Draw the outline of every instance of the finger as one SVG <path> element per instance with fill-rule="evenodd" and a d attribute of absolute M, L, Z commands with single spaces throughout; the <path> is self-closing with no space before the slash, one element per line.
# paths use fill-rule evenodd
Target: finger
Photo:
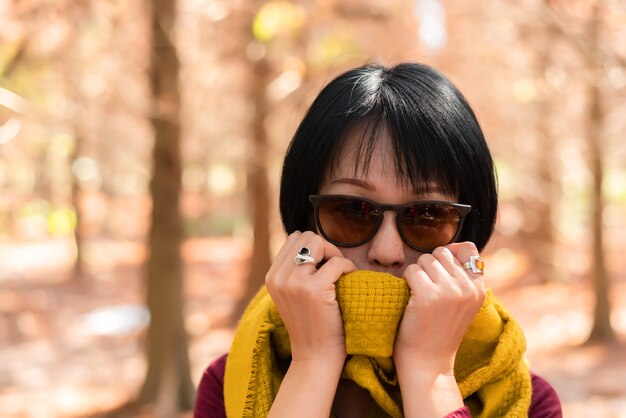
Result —
<path fill-rule="evenodd" d="M 449 282 L 449 274 L 446 270 L 436 258 L 431 254 L 423 254 L 418 258 L 417 263 L 426 273 L 432 282 L 436 283 Z"/>
<path fill-rule="evenodd" d="M 266 275 L 265 280 L 266 284 L 274 282 L 280 281 L 281 277 L 286 278 L 280 271 L 284 271 L 285 264 L 289 261 L 288 258 L 295 256 L 295 248 L 302 235 L 301 231 L 296 231 L 288 236 L 271 265 Z"/>
<path fill-rule="evenodd" d="M 446 247 L 450 250 L 455 258 L 462 264 L 470 259 L 470 256 L 479 256 L 478 250 L 476 246 L 473 242 L 467 241 L 465 242 L 448 244 Z"/>
<path fill-rule="evenodd" d="M 293 254 L 293 249 L 297 244 L 300 239 L 301 241 L 302 232 L 298 231 L 295 231 L 287 237 L 283 245 L 279 251 L 274 261 L 280 263 L 282 262 Z"/>
<path fill-rule="evenodd" d="M 316 247 L 314 237 L 317 236 L 309 231 L 296 234 L 296 239 L 290 241 L 288 246 L 286 243 L 281 250 L 280 258 L 277 258 L 272 267 L 274 276 L 273 283 L 279 286 L 284 286 L 289 281 L 295 278 L 307 278 L 315 273 L 318 256 L 315 254 L 322 254 L 323 251 Z M 296 256 L 306 247 L 309 253 L 308 255 L 314 258 L 317 261 L 310 263 L 296 264 Z"/>
<path fill-rule="evenodd" d="M 435 287 L 435 284 L 428 275 L 422 268 L 419 264 L 411 264 L 404 270 L 403 276 L 407 282 L 410 289 L 418 294 L 421 294 L 425 292 L 420 292 L 420 289 L 429 288 Z M 434 292 L 430 289 L 424 293 L 427 294 L 434 294 Z"/>
<path fill-rule="evenodd" d="M 486 286 L 483 275 L 478 275 L 478 277 L 474 278 L 473 277 L 472 283 L 479 292 L 479 294 L 483 295 L 483 297 L 486 293 Z"/>
<path fill-rule="evenodd" d="M 431 253 L 451 275 L 456 275 L 463 270 L 462 264 L 447 247 L 443 246 L 444 247 L 438 247 Z"/>
<path fill-rule="evenodd" d="M 477 278 L 470 275 L 463 268 L 460 261 L 455 257 L 450 250 L 444 247 L 440 247 L 433 251 L 433 256 L 438 259 L 442 266 L 449 272 L 452 279 L 464 294 L 475 294 L 475 284 L 472 282 Z"/>
<path fill-rule="evenodd" d="M 324 265 L 320 267 L 318 276 L 323 277 L 327 277 L 333 284 L 337 281 L 341 275 L 349 273 L 353 271 L 358 270 L 354 263 L 350 260 L 341 256 L 336 256 L 330 258 Z"/>
<path fill-rule="evenodd" d="M 310 255 L 316 260 L 315 266 L 317 270 L 328 260 L 333 257 L 343 257 L 343 255 L 339 248 L 326 240 L 321 236 L 316 234 L 311 231 L 307 231 L 302 234 L 302 238 L 304 239 L 303 246 L 310 250 Z M 301 247 L 297 249 L 299 251 Z M 309 262 L 304 264 L 310 264 Z"/>
<path fill-rule="evenodd" d="M 328 260 L 333 257 L 343 257 L 343 255 L 339 248 L 333 244 L 324 239 L 323 237 L 319 236 L 319 237 L 322 241 L 323 242 L 324 254 L 323 260 Z"/>
<path fill-rule="evenodd" d="M 316 262 L 308 262 L 301 264 L 297 264 L 293 263 L 295 268 L 312 272 L 317 270 L 319 264 L 326 258 L 325 253 L 326 252 L 325 245 L 325 240 L 320 236 L 310 231 L 305 231 L 302 235 L 296 250 L 293 255 L 295 260 L 296 255 L 301 253 L 306 254 L 314 259 Z"/>
<path fill-rule="evenodd" d="M 462 267 L 464 263 L 469 262 L 471 257 L 479 257 L 480 255 L 477 248 L 473 242 L 467 241 L 466 242 L 458 243 L 451 244 L 447 246 L 456 258 L 461 264 Z M 475 273 L 470 269 L 463 267 L 466 273 L 471 279 L 475 280 L 479 279 L 483 279 L 483 273 Z"/>
<path fill-rule="evenodd" d="M 459 260 L 457 260 L 449 249 L 445 247 L 437 247 L 432 253 L 433 257 L 435 257 L 450 276 L 462 289 L 466 290 L 471 287 L 472 278 L 469 277 L 467 273 L 463 268 Z"/>

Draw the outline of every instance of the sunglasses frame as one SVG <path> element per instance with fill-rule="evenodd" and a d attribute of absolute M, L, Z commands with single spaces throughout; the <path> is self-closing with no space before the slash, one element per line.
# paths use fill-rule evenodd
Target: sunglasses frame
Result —
<path fill-rule="evenodd" d="M 454 242 L 462 229 L 466 216 L 471 210 L 471 205 L 457 203 L 444 201 L 428 200 L 410 202 L 402 205 L 382 204 L 359 196 L 347 195 L 309 195 L 309 201 L 313 204 L 315 222 L 318 230 L 324 238 L 333 244 L 342 247 L 356 247 L 364 244 L 374 237 L 382 225 L 383 215 L 385 211 L 394 211 L 396 214 L 396 225 L 403 242 L 415 250 L 426 253 L 431 253 L 434 249 L 421 248 L 413 244 L 405 237 L 400 219 L 402 211 L 414 205 L 422 206 L 428 204 L 435 204 L 453 207 L 456 209 L 460 216 L 458 227 L 454 235 L 446 245 Z M 321 202 L 336 199 L 346 199 L 363 201 L 369 204 L 374 208 L 378 210 L 381 214 L 378 218 L 378 222 L 369 235 L 364 239 L 354 244 L 344 244 L 334 241 L 326 234 L 321 225 L 319 217 L 319 206 Z"/>

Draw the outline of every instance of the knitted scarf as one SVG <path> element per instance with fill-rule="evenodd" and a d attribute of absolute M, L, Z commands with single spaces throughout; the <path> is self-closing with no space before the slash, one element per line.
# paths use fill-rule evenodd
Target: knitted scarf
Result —
<path fill-rule="evenodd" d="M 378 407 L 372 412 L 371 417 L 403 417 L 400 392 L 392 360 L 393 346 L 398 326 L 409 298 L 410 290 L 405 280 L 388 274 L 368 271 L 356 271 L 340 277 L 336 285 L 337 300 L 343 317 L 348 357 L 341 378 L 350 379 L 369 392 Z M 525 349 L 525 339 L 519 326 L 499 302 L 488 292 L 485 302 L 471 324 L 459 347 L 455 361 L 455 377 L 465 403 L 474 417 L 526 417 L 531 399 L 531 384 L 529 372 L 522 356 Z M 266 418 L 289 364 L 291 351 L 288 333 L 267 290 L 263 287 L 248 306 L 239 324 L 227 359 L 224 384 L 225 405 L 228 418 L 243 417 Z"/>

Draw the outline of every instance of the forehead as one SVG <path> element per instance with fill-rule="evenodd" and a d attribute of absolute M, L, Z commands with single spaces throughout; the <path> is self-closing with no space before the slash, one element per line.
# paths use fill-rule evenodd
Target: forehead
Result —
<path fill-rule="evenodd" d="M 393 146 L 393 140 L 386 129 L 380 131 L 374 140 L 363 139 L 363 132 L 357 131 L 352 132 L 344 138 L 343 148 L 339 152 L 320 189 L 321 194 L 339 194 L 358 195 L 370 198 L 375 201 L 399 204 L 417 200 L 440 200 L 453 201 L 457 199 L 456 193 L 447 191 L 436 181 L 423 179 L 413 182 L 410 176 L 406 175 L 406 167 L 401 167 L 402 163 Z"/>
<path fill-rule="evenodd" d="M 359 177 L 365 176 L 371 171 L 383 172 L 395 175 L 397 168 L 398 162 L 391 145 L 391 139 L 387 129 L 383 127 L 376 132 L 371 140 L 368 140 L 364 137 L 369 134 L 361 128 L 352 130 L 346 137 L 338 154 L 337 160 L 330 170 L 331 177 L 352 175 Z"/>
<path fill-rule="evenodd" d="M 362 123 L 350 129 L 344 137 L 339 149 L 329 163 L 326 175 L 326 181 L 329 182 L 341 178 L 367 179 L 399 189 L 403 189 L 419 194 L 441 189 L 436 181 L 416 178 L 415 173 L 408 173 L 408 165 L 399 154 L 397 141 L 395 141 L 385 123 L 372 124 Z"/>

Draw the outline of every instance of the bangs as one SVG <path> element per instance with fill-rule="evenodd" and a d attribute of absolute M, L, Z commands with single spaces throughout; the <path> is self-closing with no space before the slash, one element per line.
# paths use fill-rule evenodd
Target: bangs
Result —
<path fill-rule="evenodd" d="M 394 113 L 375 112 L 379 109 L 373 109 L 372 115 L 348 122 L 335 143 L 335 147 L 328 162 L 327 172 L 332 176 L 341 163 L 341 158 L 348 147 L 354 148 L 352 165 L 355 178 L 360 174 L 367 175 L 371 164 L 372 157 L 388 138 L 390 142 L 388 145 L 392 151 L 393 171 L 400 186 L 406 186 L 418 194 L 437 192 L 457 198 L 459 197 L 459 171 L 450 159 L 450 151 L 445 149 L 445 142 L 433 137 L 427 128 L 416 123 L 415 117 L 405 120 Z M 421 135 L 414 135 L 418 131 Z"/>

